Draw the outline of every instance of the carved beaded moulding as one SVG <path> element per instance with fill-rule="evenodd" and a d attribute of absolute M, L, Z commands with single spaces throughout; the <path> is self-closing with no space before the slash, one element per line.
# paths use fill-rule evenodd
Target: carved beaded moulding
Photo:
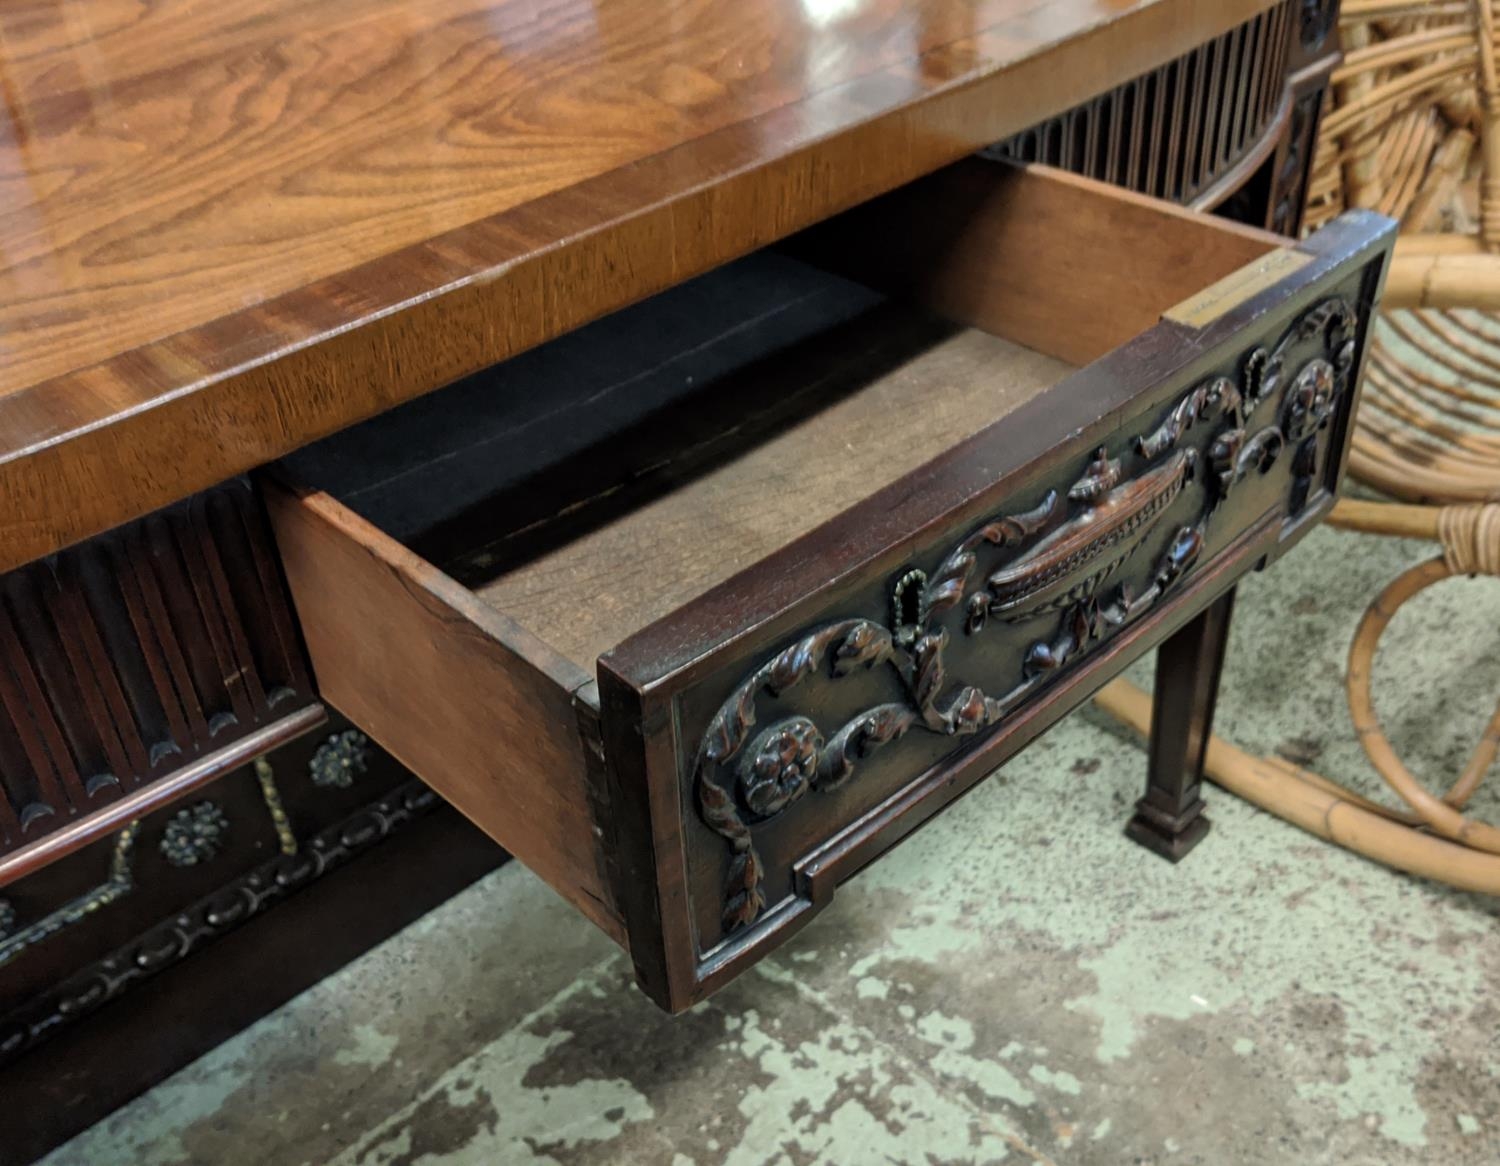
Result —
<path fill-rule="evenodd" d="M 1241 359 L 1238 377 L 1212 376 L 1191 389 L 1127 446 L 1137 469 L 1127 476 L 1121 452 L 1098 448 L 1064 495 L 1049 490 L 1029 511 L 990 518 L 951 548 L 932 575 L 912 566 L 899 573 L 892 588 L 889 624 L 866 618 L 844 618 L 812 629 L 753 670 L 713 715 L 696 753 L 692 781 L 700 818 L 729 845 L 722 923 L 726 935 L 753 922 L 765 908 L 764 873 L 754 831 L 814 792 L 834 790 L 852 779 L 860 761 L 914 731 L 956 738 L 994 728 L 1061 671 L 1155 606 L 1198 562 L 1214 515 L 1240 482 L 1291 458 L 1290 515 L 1303 509 L 1316 473 L 1320 434 L 1334 417 L 1353 365 L 1358 318 L 1346 300 L 1334 296 L 1305 311 L 1271 347 L 1256 347 Z M 949 676 L 944 662 L 952 636 L 979 637 L 992 622 L 1015 624 L 1052 624 L 1031 641 L 1010 687 L 994 693 Z M 873 704 L 840 724 L 822 726 L 787 699 L 793 689 L 886 667 L 899 678 L 900 699 Z M 1201 501 L 1164 541 L 1149 538 L 1194 486 Z M 1148 541 L 1164 547 L 1139 584 L 1117 579 Z M 1289 357 L 1315 340 L 1314 354 L 1290 372 Z M 1188 432 L 1212 427 L 1207 443 L 1186 444 Z M 1000 560 L 981 571 L 980 554 Z M 757 713 L 775 708 L 762 728 Z"/>

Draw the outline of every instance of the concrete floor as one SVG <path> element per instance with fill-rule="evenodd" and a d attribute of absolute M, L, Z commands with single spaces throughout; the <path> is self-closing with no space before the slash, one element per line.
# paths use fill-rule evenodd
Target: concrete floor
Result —
<path fill-rule="evenodd" d="M 1411 880 L 1322 843 L 1218 790 L 1209 792 L 1214 833 L 1177 869 L 1126 843 L 1120 832 L 1143 776 L 1143 753 L 1091 711 L 1072 718 L 885 860 L 843 888 L 832 907 L 788 947 L 690 1015 L 669 1020 L 633 989 L 627 960 L 518 865 L 505 868 L 52 1155 L 50 1164 L 324 1163 L 363 1166 L 658 1163 L 665 1166 L 921 1163 L 1493 1163 L 1500 1160 L 1500 1052 L 1495 1043 L 1500 946 L 1494 902 Z M 1313 759 L 1323 772 L 1375 787 L 1350 734 L 1342 693 L 1343 658 L 1358 611 L 1401 566 L 1431 554 L 1430 547 L 1319 531 L 1272 573 L 1244 585 L 1219 725 L 1238 744 Z M 1454 774 L 1500 691 L 1500 584 L 1483 580 L 1451 582 L 1410 606 L 1391 627 L 1376 683 L 1387 725 L 1418 773 Z M 1481 793 L 1476 812 L 1500 821 L 1500 783 Z"/>

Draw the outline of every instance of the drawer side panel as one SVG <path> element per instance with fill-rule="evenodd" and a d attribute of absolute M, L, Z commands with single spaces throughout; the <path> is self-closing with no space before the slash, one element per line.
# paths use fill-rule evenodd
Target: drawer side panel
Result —
<path fill-rule="evenodd" d="M 608 886 L 594 819 L 598 811 L 580 719 L 594 714 L 572 696 L 589 678 L 517 625 L 321 492 L 303 495 L 268 479 L 265 495 L 321 695 L 620 943 L 624 932 Z"/>

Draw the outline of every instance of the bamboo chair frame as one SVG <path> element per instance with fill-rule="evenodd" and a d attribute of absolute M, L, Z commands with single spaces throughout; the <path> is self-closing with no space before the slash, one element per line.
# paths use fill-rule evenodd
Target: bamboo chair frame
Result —
<path fill-rule="evenodd" d="M 1500 501 L 1500 319 L 1487 314 L 1500 311 L 1500 77 L 1497 72 L 1495 0 L 1345 0 L 1340 17 L 1345 59 L 1334 73 L 1309 180 L 1307 223 L 1313 228 L 1348 207 L 1369 207 L 1400 219 L 1403 229 L 1387 279 L 1382 320 L 1376 331 L 1348 467 L 1355 477 L 1405 501 Z"/>

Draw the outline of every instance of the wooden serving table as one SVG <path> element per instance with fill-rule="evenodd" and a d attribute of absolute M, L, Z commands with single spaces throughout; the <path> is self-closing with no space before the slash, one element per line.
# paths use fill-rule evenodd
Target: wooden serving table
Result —
<path fill-rule="evenodd" d="M 1130 834 L 1175 859 L 1207 832 L 1197 787 L 1234 581 L 1292 543 L 1332 505 L 1390 229 L 1357 213 L 1293 247 L 1323 85 L 1336 58 L 1332 4 L 1280 0 L 357 0 L 329 6 L 279 0 L 44 0 L 0 9 L 0 986 L 0 1090 L 46 1118 L 14 1131 L 15 1153 L 40 1152 L 498 862 L 497 840 L 630 951 L 645 991 L 673 1011 L 702 998 L 806 924 L 845 876 L 880 855 L 1145 651 L 1167 646 L 1150 782 Z M 158 1021 L 174 994 L 220 1014 L 193 1036 Z M 125 1040 L 140 1050 L 131 1072 L 108 1055 Z M 347 943 L 297 942 L 347 927 Z M 369 907 L 377 867 L 390 900 Z M 254 966 L 254 994 L 227 987 Z"/>

